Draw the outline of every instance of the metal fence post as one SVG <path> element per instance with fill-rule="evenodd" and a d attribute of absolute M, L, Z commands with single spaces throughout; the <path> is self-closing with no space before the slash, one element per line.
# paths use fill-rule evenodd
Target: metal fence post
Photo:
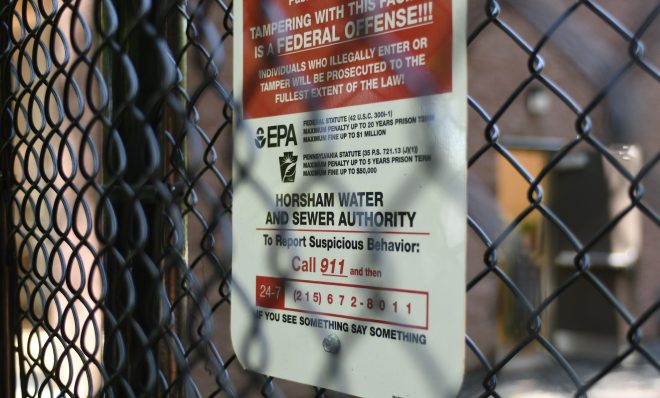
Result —
<path fill-rule="evenodd" d="M 181 288 L 180 281 L 185 278 L 173 263 L 187 263 L 187 228 L 184 220 L 179 224 L 170 227 L 165 219 L 184 190 L 178 183 L 178 175 L 185 170 L 185 100 L 182 94 L 176 93 L 164 99 L 165 104 L 152 102 L 154 95 L 167 89 L 172 84 L 169 67 L 164 60 L 160 39 L 165 38 L 175 57 L 182 51 L 185 44 L 185 18 L 179 13 L 169 13 L 170 9 L 185 7 L 183 0 L 162 1 L 153 6 L 144 17 L 144 23 L 151 26 L 134 29 L 130 22 L 138 10 L 135 3 L 117 1 L 113 2 L 119 18 L 118 40 L 123 43 L 138 81 L 132 81 L 127 75 L 125 60 L 112 56 L 107 60 L 105 74 L 110 82 L 112 107 L 111 116 L 124 148 L 127 167 L 121 178 L 122 184 L 108 187 L 118 226 L 121 231 L 114 245 L 128 262 L 121 263 L 115 258 L 108 258 L 107 268 L 109 285 L 108 308 L 115 318 L 122 317 L 126 310 L 119 292 L 134 288 L 133 311 L 126 323 L 111 331 L 121 333 L 128 359 L 119 372 L 136 394 L 184 396 L 185 383 L 181 382 L 181 369 L 171 348 L 166 345 L 167 327 L 181 328 L 174 332 L 181 341 L 186 329 L 186 300 L 182 299 L 174 313 L 169 313 L 162 304 L 159 289 L 164 288 L 170 303 L 176 299 Z M 140 223 L 138 228 L 147 231 L 146 240 L 139 250 L 144 254 L 134 257 L 135 243 L 130 232 L 136 222 Z M 179 87 L 186 87 L 186 59 L 179 59 L 177 64 L 180 76 Z M 144 348 L 135 329 L 137 325 L 153 345 Z M 144 386 L 145 373 L 160 372 L 154 384 Z M 135 217 L 135 201 L 147 217 L 143 221 Z M 167 240 L 175 228 L 179 243 L 171 247 Z M 158 162 L 158 168 L 145 180 L 145 171 Z M 122 276 L 125 272 L 131 274 L 132 286 L 127 286 Z M 106 353 L 106 359 L 114 362 L 112 347 Z M 145 355 L 152 355 L 153 362 L 144 365 Z M 112 175 L 103 177 L 106 184 L 111 183 Z M 160 278 L 154 277 L 155 267 L 160 271 Z M 145 157 L 145 151 L 159 159 Z M 146 139 L 151 133 L 158 141 Z M 109 169 L 116 170 L 116 166 L 108 163 Z M 168 100 L 175 102 L 178 106 L 168 105 Z M 103 161 L 112 163 L 111 157 Z"/>
<path fill-rule="evenodd" d="M 9 72 L 10 60 L 9 50 L 11 29 L 11 17 L 9 1 L 0 1 L 0 395 L 10 398 L 14 396 L 16 384 L 16 373 L 14 367 L 14 330 L 17 301 L 16 288 L 16 267 L 14 245 L 10 237 L 12 196 L 10 183 L 12 174 L 12 116 L 7 103 L 10 94 L 11 80 Z"/>
<path fill-rule="evenodd" d="M 119 22 L 116 41 L 123 43 L 130 65 L 119 55 L 112 55 L 106 64 L 108 68 L 104 73 L 108 78 L 111 94 L 111 118 L 115 131 L 106 134 L 104 145 L 109 145 L 108 134 L 114 134 L 123 143 L 121 148 L 113 147 L 104 161 L 107 170 L 116 171 L 115 175 L 104 174 L 104 180 L 114 211 L 114 221 L 117 226 L 114 247 L 120 256 L 108 256 L 106 268 L 109 287 L 107 301 L 108 310 L 117 321 L 113 324 L 106 322 L 106 333 L 105 362 L 110 364 L 123 380 L 119 385 L 105 386 L 121 395 L 129 392 L 139 395 L 151 395 L 155 389 L 155 378 L 146 376 L 153 370 L 154 359 L 144 341 L 159 326 L 153 310 L 149 304 L 159 297 L 152 283 L 146 257 L 152 257 L 150 252 L 155 238 L 151 226 L 144 222 L 154 217 L 153 190 L 149 190 L 151 181 L 144 181 L 144 172 L 150 167 L 144 153 L 150 147 L 143 130 L 149 123 L 141 112 L 145 101 L 145 93 L 153 92 L 155 82 L 158 78 L 158 72 L 144 73 L 146 63 L 152 60 L 152 55 L 140 28 L 133 30 L 129 22 L 135 17 L 138 5 L 131 2 L 113 1 Z M 137 249 L 134 239 L 135 230 L 148 230 L 147 242 L 142 242 Z M 119 358 L 116 353 L 115 344 L 122 344 L 126 356 Z M 139 80 L 132 81 L 127 68 L 132 68 Z M 126 163 L 120 172 L 117 157 L 123 157 Z M 135 208 L 140 208 L 145 218 L 136 217 Z M 141 250 L 143 255 L 136 255 L 136 250 Z"/>
<path fill-rule="evenodd" d="M 173 96 L 174 106 L 179 105 L 179 109 L 165 107 L 162 130 L 172 132 L 176 147 L 166 140 L 165 134 L 161 134 L 161 145 L 164 155 L 161 167 L 164 178 L 176 198 L 183 198 L 185 188 L 180 183 L 180 172 L 186 173 L 188 163 L 185 118 L 185 97 L 182 93 L 187 89 L 187 56 L 182 56 L 186 43 L 186 20 L 183 16 L 186 9 L 187 0 L 172 0 L 163 2 L 162 10 L 165 14 L 165 38 L 179 70 L 180 78 L 178 85 L 179 90 Z M 160 265 L 163 272 L 163 281 L 168 298 L 171 302 L 176 300 L 180 293 L 181 281 L 186 275 L 181 276 L 176 266 Z M 177 306 L 173 314 L 174 320 L 173 328 L 179 339 L 185 342 L 188 338 L 188 327 L 186 326 L 189 314 L 188 309 L 188 299 L 184 297 Z M 160 368 L 166 373 L 167 381 L 180 380 L 181 371 L 171 350 L 163 346 L 159 353 Z M 186 268 L 188 265 L 188 248 L 189 240 L 187 219 L 185 215 L 181 222 L 182 230 L 174 231 L 180 239 L 180 244 L 173 249 L 177 252 L 178 259 Z M 186 397 L 184 383 L 179 383 L 178 388 L 170 392 L 170 396 L 177 397 Z M 160 229 L 165 237 L 168 233 L 163 224 Z M 172 12 L 168 9 L 177 10 Z"/>

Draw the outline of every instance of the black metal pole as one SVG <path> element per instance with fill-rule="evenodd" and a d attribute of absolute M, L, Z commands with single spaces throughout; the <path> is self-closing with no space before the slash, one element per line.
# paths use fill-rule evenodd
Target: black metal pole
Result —
<path fill-rule="evenodd" d="M 163 38 L 180 42 L 185 37 L 182 20 L 165 31 L 157 31 L 176 21 L 165 20 L 168 1 L 154 3 L 140 26 L 132 26 L 132 20 L 139 11 L 138 3 L 114 0 L 119 26 L 119 39 L 138 80 L 131 79 L 126 70 L 125 60 L 118 56 L 111 56 L 106 65 L 104 73 L 109 76 L 112 107 L 111 118 L 123 145 L 126 167 L 121 176 L 121 183 L 109 188 L 116 224 L 120 232 L 113 243 L 115 250 L 121 254 L 122 261 L 108 256 L 106 267 L 109 286 L 108 308 L 116 320 L 122 318 L 123 324 L 109 331 L 111 335 L 121 334 L 126 354 L 126 361 L 120 373 L 126 382 L 123 388 L 131 388 L 135 395 L 161 396 L 165 394 L 173 397 L 182 396 L 182 385 L 172 389 L 162 385 L 161 372 L 169 383 L 179 378 L 177 365 L 170 351 L 163 345 L 144 347 L 144 337 L 149 338 L 166 335 L 161 302 L 161 287 L 166 283 L 165 289 L 169 296 L 176 294 L 176 279 L 171 272 L 163 279 L 157 274 L 167 259 L 164 238 L 166 232 L 163 220 L 168 204 L 164 198 L 167 185 L 174 186 L 174 181 L 163 181 L 171 152 L 164 149 L 165 141 L 161 139 L 163 129 L 174 130 L 182 117 L 164 109 L 164 99 L 153 97 L 165 93 L 171 83 L 167 74 L 168 60 L 164 53 Z M 117 165 L 112 163 L 117 157 L 106 152 L 105 166 L 107 170 L 117 170 Z M 107 349 L 105 357 L 106 363 L 116 364 L 116 358 L 112 349 Z M 134 297 L 131 314 L 125 313 L 128 305 L 124 300 L 128 296 Z M 155 371 L 159 373 L 156 384 L 144 384 Z M 137 247 L 136 237 L 146 231 L 145 240 Z M 106 174 L 104 180 L 108 183 L 118 177 Z M 137 217 L 136 210 L 139 206 L 145 217 Z M 130 274 L 131 285 L 124 276 Z M 159 168 L 150 169 L 157 161 Z M 130 296 L 127 289 L 135 289 Z M 144 175 L 149 169 L 152 174 Z M 141 255 L 135 255 L 137 249 Z"/>
<path fill-rule="evenodd" d="M 8 101 L 10 94 L 10 61 L 9 48 L 11 29 L 11 16 L 8 1 L 0 0 L 0 395 L 10 398 L 15 395 L 16 377 L 14 366 L 14 331 L 17 300 L 16 287 L 16 266 L 14 245 L 10 236 L 12 192 L 10 183 L 12 174 L 12 113 Z"/>
<path fill-rule="evenodd" d="M 138 230 L 149 227 L 135 215 L 135 207 L 140 206 L 150 218 L 151 214 L 144 206 L 144 200 L 134 196 L 144 172 L 148 169 L 144 152 L 149 144 L 144 135 L 145 120 L 141 107 L 142 100 L 139 96 L 147 88 L 141 70 L 141 57 L 151 59 L 150 55 L 142 52 L 142 37 L 141 26 L 131 28 L 131 19 L 137 16 L 137 5 L 133 2 L 115 0 L 113 5 L 118 17 L 118 31 L 115 40 L 122 45 L 122 54 L 109 53 L 105 64 L 104 74 L 109 85 L 111 99 L 109 117 L 113 122 L 113 132 L 107 131 L 104 141 L 104 180 L 114 212 L 105 216 L 114 218 L 105 220 L 106 225 L 117 225 L 112 249 L 121 256 L 107 256 L 105 266 L 108 283 L 107 309 L 116 323 L 109 318 L 105 319 L 106 344 L 104 351 L 104 362 L 106 367 L 119 374 L 123 381 L 105 387 L 117 395 L 153 395 L 154 387 L 142 384 L 150 370 L 150 362 L 145 362 L 148 352 L 141 341 L 153 329 L 147 320 L 153 315 L 153 310 L 144 307 L 144 299 L 154 295 L 145 271 L 144 256 L 134 255 L 134 237 Z M 131 79 L 122 55 L 127 55 L 138 77 L 137 81 Z M 110 134 L 117 134 L 122 143 L 122 148 L 111 145 Z M 120 158 L 125 158 L 126 166 L 121 175 L 117 174 Z M 121 363 L 117 348 L 121 345 L 125 354 Z M 137 91 L 138 98 L 131 97 Z"/>

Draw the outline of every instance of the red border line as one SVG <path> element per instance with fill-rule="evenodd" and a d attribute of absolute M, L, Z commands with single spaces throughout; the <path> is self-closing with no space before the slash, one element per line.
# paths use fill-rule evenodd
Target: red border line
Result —
<path fill-rule="evenodd" d="M 328 230 L 316 229 L 306 229 L 284 228 L 256 228 L 257 231 L 269 231 L 292 232 L 307 232 L 330 233 L 343 233 L 366 234 L 380 234 L 403 235 L 414 235 L 427 236 L 431 235 L 430 232 L 410 232 L 400 231 L 402 232 L 394 231 L 379 231 L 357 230 L 334 230 L 326 229 Z"/>
<path fill-rule="evenodd" d="M 384 291 L 392 291 L 411 294 L 415 294 L 425 296 L 426 300 L 426 319 L 425 325 L 422 326 L 388 321 L 378 319 L 357 317 L 332 313 L 327 313 L 316 311 L 301 309 L 297 309 L 288 307 L 285 300 L 283 310 L 329 316 L 334 317 L 378 323 L 424 330 L 429 330 L 429 292 L 413 290 L 393 288 L 378 287 L 363 285 L 340 283 L 335 282 L 317 281 L 287 278 L 276 278 L 285 282 L 289 281 L 292 282 L 316 284 L 359 288 Z"/>

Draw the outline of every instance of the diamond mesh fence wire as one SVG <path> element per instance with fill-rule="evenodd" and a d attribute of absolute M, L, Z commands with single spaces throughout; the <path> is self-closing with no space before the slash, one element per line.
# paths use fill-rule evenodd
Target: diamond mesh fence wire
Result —
<path fill-rule="evenodd" d="M 139 396 L 208 397 L 330 397 L 342 394 L 243 371 L 229 339 L 229 311 L 236 286 L 231 284 L 232 236 L 232 50 L 233 24 L 232 3 L 219 0 L 114 1 L 110 0 L 4 0 L 0 2 L 0 240 L 2 275 L 2 395 L 9 397 L 135 397 Z M 660 375 L 657 340 L 660 335 L 660 273 L 657 243 L 660 236 L 660 145 L 658 104 L 660 100 L 660 5 L 655 1 L 553 1 L 468 1 L 469 126 L 468 137 L 469 209 L 466 372 L 462 396 L 512 396 L 513 374 L 527 358 L 540 358 L 537 380 L 555 372 L 557 392 L 586 397 L 619 369 L 639 363 L 645 365 L 644 383 L 649 384 Z M 587 370 L 577 353 L 592 343 L 599 356 Z M 610 329 L 613 344 L 598 344 L 606 338 Z"/>

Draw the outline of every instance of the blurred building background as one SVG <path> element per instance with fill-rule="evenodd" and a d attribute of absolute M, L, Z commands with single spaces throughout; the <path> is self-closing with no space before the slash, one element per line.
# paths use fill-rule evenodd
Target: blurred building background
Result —
<path fill-rule="evenodd" d="M 643 31 L 644 57 L 656 66 L 660 58 L 660 24 L 657 20 L 657 1 L 601 1 L 578 6 L 567 18 L 561 19 L 576 3 L 571 1 L 511 0 L 496 2 L 470 1 L 469 32 L 479 26 L 488 14 L 498 18 L 474 38 L 469 47 L 469 95 L 496 123 L 499 142 L 533 178 L 579 135 L 580 118 L 561 97 L 566 94 L 590 118 L 592 135 L 634 176 L 646 162 L 657 162 L 660 145 L 658 105 L 660 101 L 657 78 L 630 59 L 636 45 L 623 38 L 608 18 L 618 21 L 634 34 L 647 23 L 649 28 Z M 582 141 L 541 181 L 544 204 L 562 219 L 584 245 L 588 243 L 630 203 L 631 186 L 593 146 Z M 658 264 L 660 231 L 656 222 L 633 210 L 592 246 L 589 253 L 594 274 L 636 317 L 646 313 L 660 298 L 660 268 Z M 567 355 L 608 361 L 623 349 L 629 327 L 607 298 L 585 279 L 567 289 L 545 312 L 542 332 Z M 539 210 L 533 210 L 520 222 L 498 252 L 500 266 L 536 306 L 574 274 L 576 253 L 561 232 Z M 531 204 L 528 195 L 531 185 L 500 152 L 491 147 L 469 169 L 470 216 L 495 240 Z M 504 355 L 527 335 L 528 312 L 502 280 L 490 274 L 468 293 L 468 332 L 482 349 L 493 358 Z M 489 124 L 477 111 L 470 112 L 469 125 L 470 156 L 488 144 Z M 643 202 L 656 210 L 660 204 L 660 169 L 653 166 L 641 181 L 645 190 Z M 473 233 L 468 252 L 470 277 L 484 270 L 484 244 Z M 532 57 L 522 47 L 528 44 L 530 52 L 544 39 L 548 39 L 538 54 L 543 60 L 542 78 L 528 82 Z M 660 318 L 657 312 L 642 328 L 646 342 L 659 338 Z M 468 353 L 468 369 L 479 369 L 478 358 Z M 542 350 L 538 345 L 528 350 L 532 357 Z M 511 94 L 521 89 L 512 102 Z"/>

